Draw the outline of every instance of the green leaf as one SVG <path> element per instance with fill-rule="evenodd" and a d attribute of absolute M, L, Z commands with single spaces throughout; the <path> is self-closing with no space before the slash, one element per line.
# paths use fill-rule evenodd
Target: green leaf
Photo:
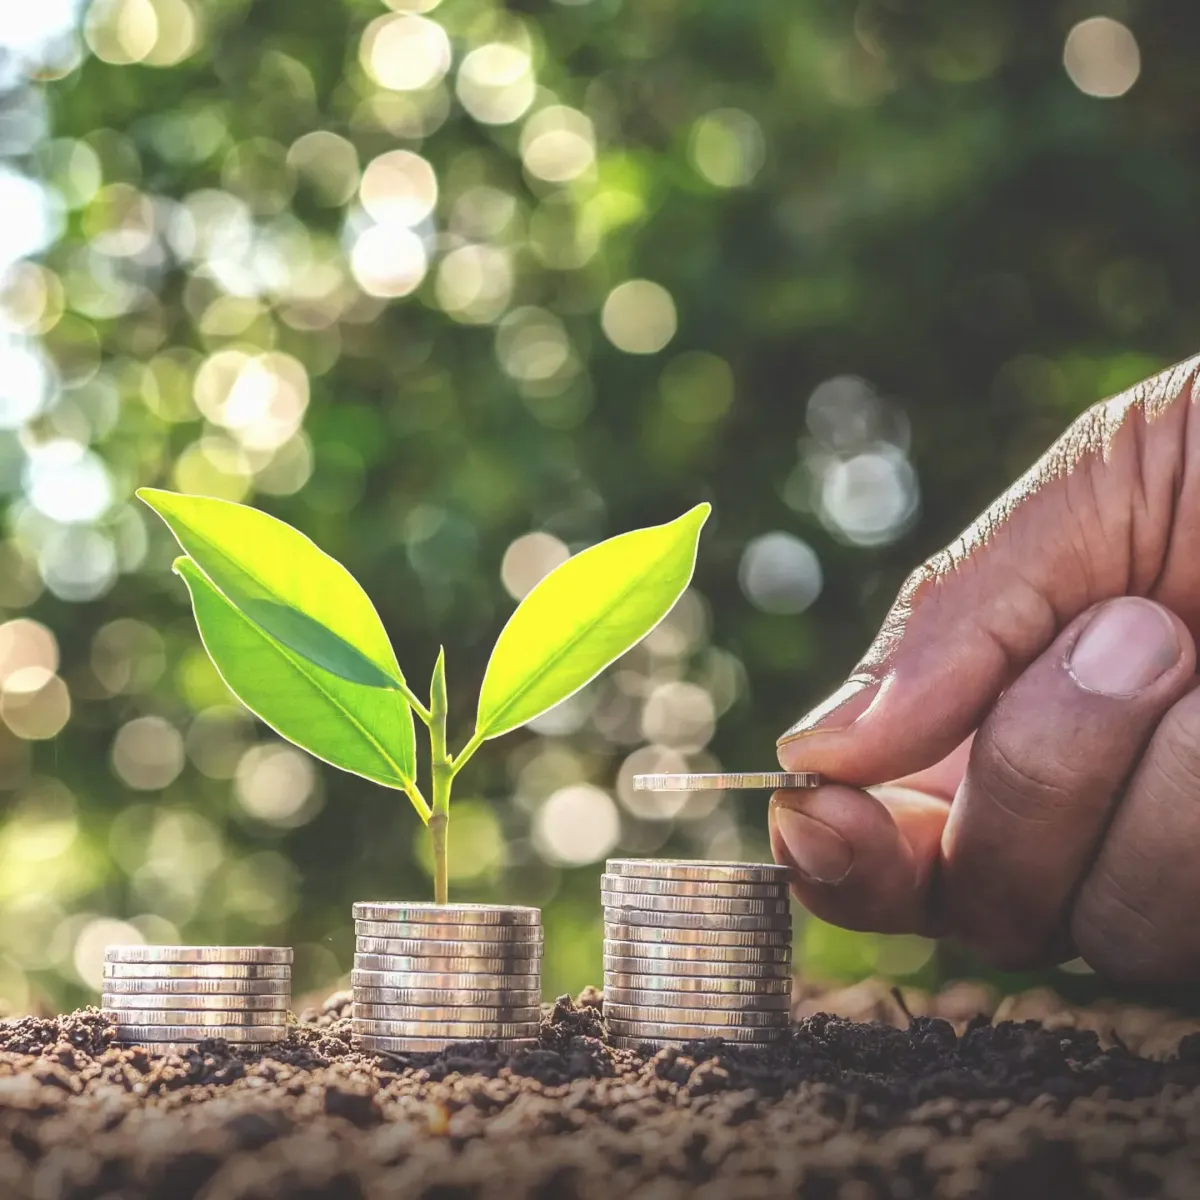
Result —
<path fill-rule="evenodd" d="M 387 634 L 369 597 L 345 567 L 319 549 L 311 540 L 285 523 L 255 509 L 228 501 L 143 488 L 136 494 L 162 517 L 186 554 L 230 602 L 277 641 L 331 673 L 358 684 L 390 689 L 404 682 Z"/>
<path fill-rule="evenodd" d="M 691 580 L 700 531 L 712 507 L 705 502 L 671 523 L 619 535 L 577 554 L 548 575 L 520 604 L 500 635 L 489 662 L 481 691 L 475 737 L 489 739 L 525 724 L 574 693 L 644 637 L 668 613 Z"/>
<path fill-rule="evenodd" d="M 181 556 L 173 568 L 187 583 L 203 645 L 229 688 L 253 712 L 285 738 L 330 764 L 394 788 L 412 788 L 415 776 L 415 739 L 411 708 L 398 692 L 350 682 L 325 670 L 275 640 L 219 592 L 191 559 Z"/>

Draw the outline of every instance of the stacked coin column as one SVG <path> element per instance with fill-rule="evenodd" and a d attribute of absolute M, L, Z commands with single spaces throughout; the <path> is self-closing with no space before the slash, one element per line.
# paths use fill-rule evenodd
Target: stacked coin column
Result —
<path fill-rule="evenodd" d="M 601 882 L 605 917 L 603 1013 L 614 1045 L 630 1048 L 646 1043 L 664 1045 L 714 1037 L 749 1046 L 763 1046 L 784 1037 L 789 1026 L 791 983 L 791 922 L 786 869 L 768 865 L 658 860 L 609 860 Z"/>
<path fill-rule="evenodd" d="M 359 1049 L 389 1053 L 432 1052 L 471 1042 L 490 1041 L 507 1050 L 536 1045 L 540 1014 L 543 937 L 540 909 L 516 906 L 355 903 L 356 950 L 352 975 L 353 999 L 352 1027 Z"/>
<path fill-rule="evenodd" d="M 214 1038 L 254 1047 L 284 1041 L 291 998 L 292 949 L 283 947 L 160 946 L 128 945 L 106 947 L 102 1001 L 104 1014 L 117 1026 L 117 1040 L 163 1050 L 178 1048 Z"/>

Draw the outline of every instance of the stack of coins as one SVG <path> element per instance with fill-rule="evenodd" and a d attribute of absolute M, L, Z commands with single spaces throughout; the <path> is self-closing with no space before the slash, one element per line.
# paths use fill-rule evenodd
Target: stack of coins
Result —
<path fill-rule="evenodd" d="M 786 869 L 769 865 L 659 860 L 609 860 L 601 882 L 605 917 L 604 966 L 604 1015 L 613 1045 L 632 1049 L 647 1042 L 658 1046 L 714 1037 L 749 1046 L 762 1046 L 784 1038 L 789 1025 L 791 989 L 791 922 Z"/>
<path fill-rule="evenodd" d="M 251 1047 L 284 1041 L 291 996 L 292 949 L 281 947 L 161 946 L 127 945 L 106 947 L 101 1008 L 117 1027 L 117 1040 L 166 1050 L 216 1038 Z"/>
<path fill-rule="evenodd" d="M 539 1028 L 543 931 L 538 908 L 485 905 L 439 905 L 416 903 L 358 903 L 353 906 L 356 931 L 356 951 L 352 975 L 353 999 L 352 1027 L 359 1049 L 388 1053 L 434 1052 L 470 1042 L 489 1041 L 507 1050 L 536 1045 Z"/>

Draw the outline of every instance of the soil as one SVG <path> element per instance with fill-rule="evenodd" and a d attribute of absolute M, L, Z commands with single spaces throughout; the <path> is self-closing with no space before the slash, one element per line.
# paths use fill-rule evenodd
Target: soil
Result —
<path fill-rule="evenodd" d="M 391 1059 L 360 1055 L 349 1048 L 348 992 L 304 1012 L 287 1042 L 265 1055 L 209 1044 L 180 1056 L 151 1059 L 142 1050 L 114 1046 L 111 1028 L 94 1008 L 54 1019 L 23 1018 L 0 1025 L 0 1196 L 20 1200 L 509 1200 L 652 1200 L 798 1197 L 831 1200 L 1169 1196 L 1200 1197 L 1200 1023 L 1137 1007 L 1071 1008 L 1048 993 L 1030 993 L 1000 1002 L 975 986 L 896 999 L 880 984 L 800 996 L 790 1040 L 767 1054 L 703 1043 L 684 1052 L 635 1053 L 606 1047 L 595 991 L 545 1007 L 540 1047 L 508 1056 L 487 1051 Z"/>

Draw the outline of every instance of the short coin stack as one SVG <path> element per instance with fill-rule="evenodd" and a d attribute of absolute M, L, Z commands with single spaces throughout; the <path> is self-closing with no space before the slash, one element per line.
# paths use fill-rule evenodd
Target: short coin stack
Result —
<path fill-rule="evenodd" d="M 356 930 L 356 951 L 352 975 L 353 999 L 352 1027 L 359 1049 L 387 1053 L 435 1052 L 458 1043 L 489 1041 L 507 1050 L 536 1045 L 540 1015 L 543 932 L 538 908 L 492 905 L 440 905 L 416 903 L 358 903 L 353 906 Z"/>
<path fill-rule="evenodd" d="M 291 1000 L 292 949 L 283 947 L 247 946 L 167 946 L 123 945 L 106 947 L 101 1008 L 117 1027 L 117 1040 L 166 1050 L 216 1038 L 246 1046 L 260 1046 L 282 1041 L 286 1036 L 287 1015 Z"/>
<path fill-rule="evenodd" d="M 791 921 L 787 890 L 788 870 L 771 865 L 660 860 L 609 860 L 601 884 L 605 910 L 604 975 L 604 1015 L 613 1045 L 632 1049 L 644 1043 L 663 1045 L 714 1037 L 749 1046 L 761 1046 L 784 1038 L 789 1025 L 791 984 Z"/>

